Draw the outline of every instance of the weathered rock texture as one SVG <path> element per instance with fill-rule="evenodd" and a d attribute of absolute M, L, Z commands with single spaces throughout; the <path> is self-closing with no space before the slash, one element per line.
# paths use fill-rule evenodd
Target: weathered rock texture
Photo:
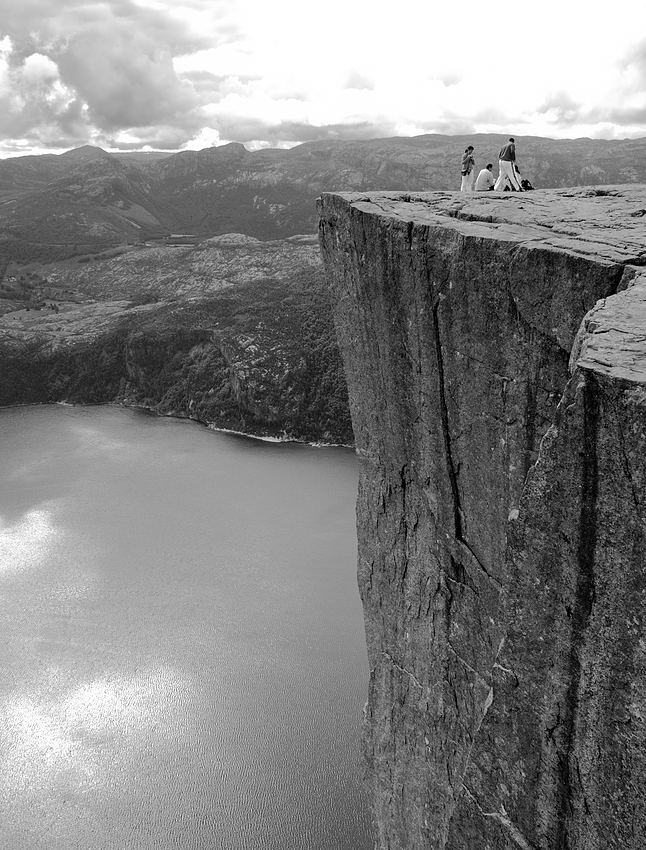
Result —
<path fill-rule="evenodd" d="M 323 195 L 320 201 L 320 238 L 348 380 L 360 471 L 358 506 L 359 574 L 371 671 L 365 725 L 365 747 L 380 848 L 450 848 L 454 850 L 635 850 L 646 846 L 646 588 L 644 523 L 646 506 L 646 270 L 646 186 L 468 197 L 454 193 Z"/>

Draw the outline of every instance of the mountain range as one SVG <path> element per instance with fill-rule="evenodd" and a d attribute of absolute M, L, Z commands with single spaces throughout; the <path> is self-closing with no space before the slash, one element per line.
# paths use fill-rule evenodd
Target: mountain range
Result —
<path fill-rule="evenodd" d="M 383 190 L 429 191 L 458 189 L 461 154 L 468 143 L 474 145 L 478 168 L 495 161 L 506 136 L 489 134 L 463 136 L 427 135 L 358 141 L 329 140 L 304 143 L 290 149 L 265 149 L 251 152 L 239 143 L 177 153 L 110 153 L 89 145 L 58 155 L 25 156 L 0 161 L 0 254 L 6 261 L 53 260 L 118 244 L 139 242 L 176 233 L 207 237 L 237 231 L 261 239 L 274 239 L 316 231 L 315 198 L 324 191 Z M 646 140 L 554 140 L 537 137 L 517 138 L 518 163 L 522 172 L 538 188 L 646 182 Z"/>

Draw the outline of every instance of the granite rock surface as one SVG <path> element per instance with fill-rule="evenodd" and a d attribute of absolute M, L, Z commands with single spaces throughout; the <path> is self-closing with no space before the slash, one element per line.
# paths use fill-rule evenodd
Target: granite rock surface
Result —
<path fill-rule="evenodd" d="M 364 728 L 364 749 L 380 848 L 450 848 L 454 850 L 592 850 L 646 847 L 646 574 L 645 567 L 646 424 L 646 186 L 610 187 L 515 194 L 401 193 L 326 194 L 319 200 L 320 240 L 347 377 L 360 472 L 357 518 L 359 543 L 358 578 L 365 614 L 370 680 Z"/>

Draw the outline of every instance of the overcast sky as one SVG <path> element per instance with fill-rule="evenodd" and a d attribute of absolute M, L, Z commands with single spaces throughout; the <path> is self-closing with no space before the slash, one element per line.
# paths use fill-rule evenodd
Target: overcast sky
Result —
<path fill-rule="evenodd" d="M 624 138 L 646 136 L 646 4 L 645 0 L 504 2 L 489 4 L 467 0 L 316 0 L 4 0 L 0 0 L 0 156 L 63 150 L 89 143 L 111 150 L 200 148 L 229 141 L 243 142 L 249 149 L 327 138 L 357 139 L 427 133 L 509 132 L 521 136 Z"/>

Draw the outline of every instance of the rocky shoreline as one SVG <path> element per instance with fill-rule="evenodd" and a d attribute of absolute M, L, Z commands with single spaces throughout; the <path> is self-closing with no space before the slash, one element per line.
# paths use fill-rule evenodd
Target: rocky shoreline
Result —
<path fill-rule="evenodd" d="M 43 406 L 54 405 L 71 407 L 102 406 L 118 407 L 130 410 L 140 410 L 156 416 L 180 419 L 193 422 L 215 432 L 248 438 L 265 442 L 280 443 L 294 443 L 302 445 L 307 445 L 313 448 L 346 448 L 355 451 L 353 442 L 344 443 L 338 442 L 330 442 L 325 440 L 315 441 L 304 439 L 298 439 L 285 434 L 281 436 L 270 436 L 221 427 L 212 422 L 205 421 L 197 417 L 179 412 L 170 412 L 160 413 L 150 407 L 144 405 L 119 401 L 93 402 L 87 403 L 81 402 L 73 403 L 66 401 L 57 401 L 53 402 L 21 402 L 0 406 L 0 411 L 22 407 Z"/>

